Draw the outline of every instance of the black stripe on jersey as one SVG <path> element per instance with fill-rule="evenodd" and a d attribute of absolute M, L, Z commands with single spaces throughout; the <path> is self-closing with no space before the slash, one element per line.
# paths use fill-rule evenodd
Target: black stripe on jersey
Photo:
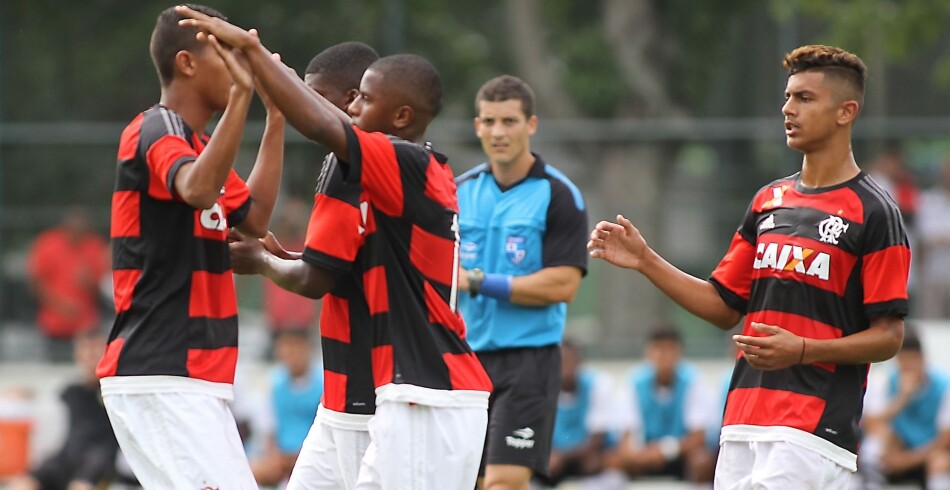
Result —
<path fill-rule="evenodd" d="M 122 162 L 117 167 L 114 191 L 118 192 L 125 191 L 146 191 L 149 175 L 149 171 L 145 162 L 136 158 Z M 138 152 L 142 152 L 140 148 Z"/>
<path fill-rule="evenodd" d="M 238 339 L 237 316 L 220 319 L 208 318 L 189 318 L 187 322 L 187 329 L 189 336 L 187 347 L 191 349 L 215 349 L 225 347 L 238 347 Z"/>
<path fill-rule="evenodd" d="M 878 201 L 879 201 L 884 212 L 887 223 L 888 237 L 888 245 L 894 245 L 903 243 L 901 231 L 903 227 L 901 221 L 901 217 L 897 205 L 893 200 L 869 175 L 865 175 L 859 182 L 860 186 L 864 189 Z"/>
<path fill-rule="evenodd" d="M 178 114 L 171 112 L 165 107 L 159 105 L 158 109 L 165 127 L 165 130 L 167 134 L 175 135 L 180 137 L 185 138 L 184 126 L 182 123 Z"/>
<path fill-rule="evenodd" d="M 733 377 L 730 389 L 755 388 L 761 388 L 792 392 L 804 395 L 825 398 L 828 394 L 824 391 L 831 384 L 835 374 L 825 369 L 811 365 L 794 365 L 786 369 L 767 371 L 756 369 L 750 366 L 744 357 L 740 357 L 735 368 L 737 375 Z"/>
<path fill-rule="evenodd" d="M 193 271 L 205 271 L 210 273 L 219 274 L 227 272 L 231 267 L 227 243 L 222 241 L 195 237 L 196 256 L 208 259 L 205 262 L 193 264 Z"/>
<path fill-rule="evenodd" d="M 342 274 L 350 273 L 353 264 L 347 261 L 306 247 L 302 256 L 302 260 L 308 264 L 315 267 L 337 273 Z"/>
<path fill-rule="evenodd" d="M 335 174 L 339 164 L 333 153 L 327 155 L 324 159 L 321 169 L 314 192 L 314 194 L 325 194 L 327 189 L 330 184 L 332 178 Z"/>
<path fill-rule="evenodd" d="M 114 270 L 131 269 L 140 270 L 144 267 L 145 259 L 144 242 L 139 237 L 112 237 L 112 266 Z"/>
<path fill-rule="evenodd" d="M 755 219 L 756 223 L 760 223 L 770 215 L 774 215 L 774 222 L 779 225 L 766 231 L 758 239 L 768 241 L 767 235 L 794 236 L 812 240 L 816 242 L 822 242 L 818 224 L 830 216 L 827 212 L 813 208 L 797 206 L 793 208 L 779 208 L 756 215 Z M 862 246 L 865 241 L 865 224 L 853 221 L 848 221 L 848 231 L 837 237 L 838 241 L 835 248 L 851 255 L 859 257 L 864 253 Z M 810 223 L 814 223 L 814 226 L 806 226 Z M 790 224 L 793 226 L 787 226 L 783 224 Z"/>
<path fill-rule="evenodd" d="M 397 160 L 400 164 L 400 170 L 403 183 L 403 192 L 404 216 L 412 216 L 413 224 L 419 227 L 432 235 L 454 241 L 455 235 L 451 228 L 455 212 L 439 203 L 424 196 L 428 172 L 424 168 L 422 172 L 403 171 L 402 167 L 403 163 L 415 164 L 424 162 L 426 166 L 430 165 L 430 152 L 426 148 L 414 143 L 401 140 L 393 141 Z"/>
<path fill-rule="evenodd" d="M 323 357 L 323 364 L 325 369 L 338 373 L 349 375 L 348 360 L 351 350 L 351 344 L 333 338 L 321 337 Z"/>
<path fill-rule="evenodd" d="M 726 303 L 729 307 L 743 314 L 747 313 L 748 305 L 748 301 L 731 291 L 714 278 L 710 277 L 708 280 L 716 289 L 719 295 Z"/>
<path fill-rule="evenodd" d="M 192 156 L 183 156 L 173 163 L 168 172 L 167 189 L 171 196 L 178 198 L 180 197 L 176 190 L 174 185 L 175 179 L 182 166 L 187 163 L 195 162 L 196 157 Z"/>
<path fill-rule="evenodd" d="M 788 279 L 768 277 L 755 280 L 750 295 L 748 313 L 759 311 L 778 311 L 793 314 L 829 325 L 845 329 L 855 329 L 842 332 L 848 334 L 855 333 L 866 328 L 869 323 L 862 308 L 857 311 L 845 311 L 831 306 L 840 303 L 843 299 L 833 292 L 802 283 L 797 287 L 792 289 L 788 288 Z M 850 275 L 845 291 L 845 295 L 857 295 L 862 290 L 854 288 L 854 284 L 860 283 L 860 262 L 858 262 Z M 845 298 L 852 305 L 861 305 L 863 299 L 859 296 L 853 299 Z M 768 307 L 762 310 L 756 309 L 755 305 L 767 305 Z M 846 317 L 853 315 L 853 319 Z"/>

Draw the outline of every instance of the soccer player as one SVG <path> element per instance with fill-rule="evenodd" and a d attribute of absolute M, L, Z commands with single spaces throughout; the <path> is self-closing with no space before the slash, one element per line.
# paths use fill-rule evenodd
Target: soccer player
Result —
<path fill-rule="evenodd" d="M 360 185 L 360 230 L 364 243 L 359 255 L 360 271 L 356 280 L 363 290 L 370 313 L 372 371 L 376 387 L 376 413 L 369 425 L 371 440 L 361 466 L 356 488 L 470 488 L 474 483 L 487 420 L 487 403 L 492 383 L 465 340 L 465 324 L 456 309 L 458 262 L 457 202 L 452 174 L 445 158 L 421 143 L 429 123 L 440 111 L 442 90 L 437 70 L 423 58 L 411 55 L 388 56 L 372 64 L 362 78 L 359 97 L 348 107 L 353 120 L 281 68 L 255 35 L 221 20 L 179 6 L 179 11 L 193 19 L 182 23 L 198 27 L 242 50 L 270 96 L 303 135 L 328 147 L 338 158 L 346 184 Z M 290 274 L 303 285 L 333 280 L 318 267 L 309 267 Z M 259 272 L 286 267 L 283 262 L 266 256 Z"/>
<path fill-rule="evenodd" d="M 282 170 L 284 118 L 265 98 L 267 121 L 258 157 L 246 184 L 233 169 L 254 87 L 252 75 L 239 56 L 209 36 L 205 44 L 196 39 L 197 29 L 179 26 L 180 15 L 171 7 L 159 14 L 149 47 L 161 81 L 161 102 L 136 117 L 123 132 L 120 142 L 111 222 L 116 318 L 96 374 L 100 377 L 104 403 L 120 446 L 141 484 L 148 489 L 193 488 L 257 488 L 227 402 L 232 398 L 238 339 L 236 294 L 228 254 L 228 229 L 235 226 L 252 236 L 264 236 L 277 195 Z M 210 139 L 203 131 L 214 113 L 224 111 Z M 198 5 L 196 9 L 218 18 L 222 14 Z"/>
<path fill-rule="evenodd" d="M 372 334 L 370 328 L 370 311 L 361 283 L 363 262 L 356 261 L 364 243 L 365 228 L 360 212 L 361 187 L 357 184 L 344 182 L 343 170 L 333 153 L 326 156 L 320 175 L 306 236 L 305 249 L 299 257 L 281 254 L 281 247 L 271 247 L 277 255 L 272 255 L 255 240 L 242 240 L 231 245 L 235 270 L 239 273 L 261 273 L 270 278 L 279 286 L 309 297 L 324 297 L 320 321 L 324 367 L 324 393 L 320 408 L 301 449 L 287 489 L 354 488 L 362 458 L 370 442 L 368 423 L 376 408 L 371 362 Z M 366 69 L 379 58 L 375 50 L 363 43 L 347 42 L 327 48 L 312 59 L 306 69 L 304 82 L 343 111 L 359 96 L 359 84 Z"/>
<path fill-rule="evenodd" d="M 505 75 L 487 81 L 475 96 L 475 131 L 489 160 L 457 178 L 460 211 L 462 275 L 459 288 L 470 293 L 460 297 L 461 310 L 469 329 L 469 340 L 496 387 L 489 404 L 489 428 L 483 458 L 484 489 L 526 489 L 533 472 L 545 475 L 548 470 L 555 413 L 560 385 L 560 344 L 566 321 L 566 304 L 573 300 L 587 265 L 586 241 L 589 228 L 584 200 L 574 184 L 530 149 L 530 140 L 537 130 L 538 119 L 534 112 L 534 94 L 530 87 L 517 77 Z"/>
<path fill-rule="evenodd" d="M 766 185 L 754 197 L 725 256 L 707 281 L 681 272 L 651 249 L 631 222 L 618 214 L 617 223 L 601 221 L 591 233 L 590 256 L 638 271 L 688 311 L 726 330 L 745 316 L 742 334 L 734 336 L 739 351 L 725 410 L 715 481 L 716 488 L 846 488 L 855 469 L 860 417 L 869 363 L 886 360 L 896 354 L 903 337 L 903 318 L 908 312 L 906 288 L 911 253 L 899 209 L 883 190 L 856 165 L 851 146 L 851 130 L 863 103 L 866 68 L 860 58 L 837 47 L 801 46 L 785 56 L 784 65 L 788 73 L 783 109 L 787 146 L 804 154 L 801 172 Z"/>

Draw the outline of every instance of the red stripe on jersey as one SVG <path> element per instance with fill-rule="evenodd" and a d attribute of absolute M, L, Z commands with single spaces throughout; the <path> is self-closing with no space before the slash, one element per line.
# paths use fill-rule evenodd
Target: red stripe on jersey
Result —
<path fill-rule="evenodd" d="M 343 201 L 324 194 L 317 194 L 314 199 L 314 205 L 307 229 L 305 246 L 311 249 L 350 263 L 354 262 L 362 241 L 360 226 L 362 220 L 359 209 Z"/>
<path fill-rule="evenodd" d="M 394 145 L 387 135 L 378 132 L 370 133 L 364 132 L 354 127 L 355 134 L 359 137 L 362 158 L 361 165 L 361 183 L 370 193 L 373 197 L 373 205 L 382 212 L 393 217 L 402 217 L 404 205 L 404 197 L 402 177 Z"/>
<path fill-rule="evenodd" d="M 417 226 L 413 225 L 410 240 L 410 260 L 414 267 L 420 271 L 425 278 L 446 285 L 451 285 L 456 266 L 455 257 L 456 245 L 454 240 L 446 239 L 429 233 Z"/>
<path fill-rule="evenodd" d="M 826 401 L 818 397 L 800 394 L 788 391 L 759 388 L 737 388 L 729 392 L 724 415 L 723 426 L 740 424 L 763 426 L 774 426 L 779 425 L 799 429 L 813 434 L 826 407 Z"/>
<path fill-rule="evenodd" d="M 369 269 L 363 274 L 364 284 L 364 290 L 370 314 L 373 315 L 389 312 L 388 289 L 384 266 L 377 266 Z"/>
<path fill-rule="evenodd" d="M 774 278 L 795 281 L 819 288 L 843 296 L 850 277 L 858 258 L 833 245 L 806 238 L 775 234 L 763 234 L 758 238 L 753 265 L 753 279 Z"/>
<path fill-rule="evenodd" d="M 428 281 L 424 281 L 424 297 L 428 314 L 428 319 L 430 323 L 442 325 L 450 330 L 463 340 L 466 336 L 466 326 L 460 314 L 456 312 L 452 312 L 449 306 L 434 287 Z"/>
<path fill-rule="evenodd" d="M 226 211 L 217 201 L 211 208 L 201 210 L 197 208 L 194 212 L 194 216 L 193 233 L 195 237 L 223 242 L 227 240 L 228 226 Z"/>
<path fill-rule="evenodd" d="M 117 157 L 119 161 L 126 161 L 134 159 L 137 155 L 140 136 L 141 125 L 144 119 L 144 113 L 140 113 L 123 131 L 121 137 Z"/>
<path fill-rule="evenodd" d="M 448 369 L 451 384 L 453 390 L 463 390 L 492 391 L 493 385 L 490 379 L 474 353 L 463 353 L 459 354 L 443 353 L 443 359 Z"/>
<path fill-rule="evenodd" d="M 864 290 L 864 304 L 880 303 L 897 299 L 907 299 L 907 282 L 898 278 L 907 278 L 911 261 L 911 252 L 909 248 L 903 245 L 896 245 L 865 255 L 862 267 L 862 282 Z"/>
<path fill-rule="evenodd" d="M 791 313 L 769 310 L 764 310 L 747 313 L 743 329 L 743 335 L 756 337 L 768 335 L 757 331 L 751 326 L 751 322 L 761 323 L 780 327 L 797 335 L 811 339 L 820 339 L 824 340 L 842 338 L 842 332 L 840 328 L 803 316 Z M 832 372 L 835 372 L 835 365 L 828 363 L 815 363 L 814 365 Z"/>
<path fill-rule="evenodd" d="M 189 316 L 193 318 L 214 318 L 219 319 L 231 317 L 237 315 L 237 303 L 232 272 L 229 270 L 224 273 L 219 274 L 202 271 L 192 271 L 189 302 Z"/>
<path fill-rule="evenodd" d="M 346 412 L 346 393 L 348 380 L 347 375 L 338 373 L 324 369 L 324 390 L 321 402 L 325 408 L 338 412 Z"/>
<path fill-rule="evenodd" d="M 424 194 L 432 200 L 447 208 L 458 211 L 457 196 L 457 188 L 454 180 L 454 176 L 448 165 L 439 164 L 434 155 L 430 154 L 429 164 L 426 170 L 426 182 Z"/>
<path fill-rule="evenodd" d="M 224 185 L 225 193 L 217 200 L 224 208 L 226 213 L 230 213 L 240 208 L 250 197 L 250 190 L 244 180 L 232 168 Z M 234 226 L 232 223 L 228 226 Z"/>
<path fill-rule="evenodd" d="M 140 194 L 136 191 L 115 191 L 112 196 L 110 235 L 112 238 L 123 237 L 138 237 L 140 234 Z"/>
<path fill-rule="evenodd" d="M 372 348 L 371 358 L 372 357 L 373 374 L 375 386 L 378 387 L 388 384 L 392 382 L 394 366 L 393 349 L 393 345 L 384 345 Z"/>
<path fill-rule="evenodd" d="M 327 294 L 324 298 L 319 321 L 321 337 L 335 340 L 349 344 L 351 339 L 349 308 L 349 302 L 347 299 L 329 294 Z"/>
<path fill-rule="evenodd" d="M 233 384 L 238 352 L 238 347 L 222 347 L 214 349 L 188 349 L 186 368 L 190 377 L 215 382 Z"/>
<path fill-rule="evenodd" d="M 813 194 L 801 193 L 795 189 L 793 181 L 787 181 L 765 189 L 756 196 L 753 202 L 753 213 L 765 212 L 772 208 L 783 207 L 787 208 L 800 207 L 815 209 L 860 224 L 864 222 L 864 207 L 858 195 L 849 186 L 829 191 Z M 776 198 L 777 193 L 781 194 L 780 198 Z"/>
<path fill-rule="evenodd" d="M 131 306 L 135 286 L 142 274 L 142 270 L 132 269 L 117 269 L 113 271 L 114 297 L 114 307 L 117 314 L 128 310 Z"/>
<path fill-rule="evenodd" d="M 189 157 L 197 160 L 198 153 L 188 143 L 184 138 L 174 135 L 165 135 L 155 142 L 148 150 L 146 154 L 146 161 L 150 171 L 149 187 L 148 194 L 156 199 L 165 200 L 173 199 L 169 191 L 171 186 L 168 181 L 169 173 L 173 165 L 182 158 Z"/>
<path fill-rule="evenodd" d="M 743 238 L 740 234 L 736 232 L 727 252 L 710 276 L 735 294 L 746 300 L 749 300 L 752 278 L 750 274 L 755 257 L 755 249 L 753 245 Z"/>
<path fill-rule="evenodd" d="M 107 344 L 103 355 L 96 367 L 96 377 L 101 378 L 115 375 L 117 371 L 117 367 L 119 356 L 125 340 L 124 338 L 117 338 Z"/>

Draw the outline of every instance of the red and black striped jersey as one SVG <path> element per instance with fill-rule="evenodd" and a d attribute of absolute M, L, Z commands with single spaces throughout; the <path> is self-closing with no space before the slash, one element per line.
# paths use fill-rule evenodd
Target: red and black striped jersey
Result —
<path fill-rule="evenodd" d="M 337 273 L 333 289 L 324 296 L 320 319 L 321 346 L 323 351 L 324 379 L 323 406 L 331 411 L 353 414 L 370 415 L 375 413 L 375 396 L 371 362 L 372 335 L 369 310 L 363 290 L 361 264 L 358 257 L 362 249 L 365 235 L 375 231 L 367 227 L 369 204 L 359 184 L 344 181 L 342 168 L 334 155 L 330 153 L 324 161 L 315 192 L 314 204 L 307 231 L 303 260 L 308 264 Z"/>
<path fill-rule="evenodd" d="M 105 353 L 97 368 L 98 377 L 173 376 L 229 384 L 233 382 L 238 347 L 237 305 L 227 241 L 229 227 L 237 225 L 246 217 L 251 204 L 249 188 L 232 169 L 217 203 L 209 209 L 195 209 L 181 200 L 174 190 L 174 178 L 183 164 L 194 161 L 206 146 L 208 135 L 194 133 L 175 112 L 158 104 L 136 117 L 123 131 L 119 147 L 115 187 L 112 197 L 111 233 L 115 308 L 116 316 Z"/>
<path fill-rule="evenodd" d="M 726 254 L 709 279 L 728 305 L 745 315 L 744 335 L 762 335 L 751 327 L 752 322 L 775 325 L 807 338 L 832 339 L 863 332 L 874 318 L 886 316 L 904 317 L 908 312 L 907 283 L 911 254 L 902 217 L 894 201 L 864 172 L 849 181 L 832 187 L 809 189 L 801 186 L 799 174 L 770 183 L 756 194 Z M 869 365 L 805 364 L 775 371 L 753 369 L 740 354 L 734 371 L 724 416 L 724 439 L 728 438 L 730 425 L 747 435 L 750 427 L 787 427 L 810 434 L 826 442 L 810 438 L 811 444 L 842 465 L 853 467 L 859 436 L 859 425 Z"/>
<path fill-rule="evenodd" d="M 454 177 L 444 157 L 427 147 L 378 133 L 366 133 L 353 126 L 345 126 L 348 140 L 348 156 L 343 169 L 346 182 L 359 183 L 369 204 L 359 274 L 369 310 L 373 334 L 372 357 L 373 375 L 379 400 L 389 399 L 435 405 L 478 399 L 477 405 L 487 406 L 487 395 L 492 386 L 486 372 L 465 340 L 465 324 L 457 309 L 458 255 L 458 207 Z M 484 397 L 466 398 L 465 391 L 483 392 Z"/>

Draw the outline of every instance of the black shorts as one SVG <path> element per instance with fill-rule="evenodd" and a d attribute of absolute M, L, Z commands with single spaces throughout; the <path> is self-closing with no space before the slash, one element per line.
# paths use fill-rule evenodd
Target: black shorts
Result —
<path fill-rule="evenodd" d="M 518 465 L 530 468 L 537 474 L 547 476 L 554 422 L 561 383 L 561 354 L 559 346 L 554 345 L 536 348 L 524 348 L 478 353 L 479 358 L 493 383 L 494 389 L 489 402 L 489 419 L 486 438 L 479 475 L 483 477 L 486 464 Z"/>

